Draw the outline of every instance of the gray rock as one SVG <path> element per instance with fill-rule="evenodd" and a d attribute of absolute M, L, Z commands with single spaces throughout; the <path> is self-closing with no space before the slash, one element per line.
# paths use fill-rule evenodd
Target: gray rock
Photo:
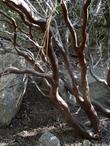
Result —
<path fill-rule="evenodd" d="M 106 100 L 106 98 L 108 98 L 110 94 L 110 91 L 105 84 L 97 82 L 98 81 L 93 82 L 89 84 L 90 90 L 90 95 L 91 99 L 101 100 L 99 101 L 103 100 L 101 101 Z"/>
<path fill-rule="evenodd" d="M 91 146 L 91 142 L 88 140 L 84 140 L 82 144 L 82 146 Z"/>
<path fill-rule="evenodd" d="M 42 134 L 39 140 L 41 145 L 42 146 L 61 146 L 60 143 L 60 141 L 56 136 L 49 132 L 46 132 Z"/>
<path fill-rule="evenodd" d="M 90 95 L 91 99 L 100 100 L 100 101 L 103 100 L 101 101 L 105 100 L 105 97 L 108 98 L 110 94 L 110 90 L 108 88 L 106 84 L 96 81 L 91 75 L 92 74 L 88 73 L 88 79 L 90 90 Z M 106 73 L 107 75 L 106 71 L 106 67 L 98 67 L 97 65 L 97 69 L 96 67 L 93 72 L 95 72 L 93 73 L 101 79 L 104 80 L 106 79 Z"/>
<path fill-rule="evenodd" d="M 0 79 L 0 127 L 2 126 L 6 126 L 10 123 L 12 119 L 15 115 L 19 109 L 19 108 L 21 104 L 22 98 L 23 100 L 23 95 L 25 91 L 26 80 L 24 80 L 24 75 L 20 75 L 11 74 L 3 76 Z M 3 54 L 0 55 L 0 71 L 1 71 L 6 68 L 10 66 L 14 66 L 16 67 L 23 68 L 25 66 L 24 59 L 16 55 L 14 51 L 13 53 L 9 53 Z"/>

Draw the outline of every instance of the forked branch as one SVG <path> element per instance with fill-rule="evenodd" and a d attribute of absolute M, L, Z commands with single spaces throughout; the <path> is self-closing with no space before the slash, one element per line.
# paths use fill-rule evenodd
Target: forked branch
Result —
<path fill-rule="evenodd" d="M 90 4 L 91 1 L 90 0 L 86 0 L 85 4 L 84 2 L 83 11 L 83 16 L 82 21 L 83 19 L 82 32 L 82 41 L 80 46 L 77 46 L 77 39 L 75 30 L 71 23 L 71 22 L 68 15 L 66 4 L 64 1 L 65 0 L 62 0 L 62 5 L 63 15 L 65 22 L 65 23 L 70 31 L 71 35 L 73 39 L 73 49 L 75 50 L 78 57 L 79 61 L 81 75 L 81 79 L 82 95 L 83 101 L 79 100 L 82 98 L 80 98 L 80 94 L 77 92 L 77 94 L 76 99 L 81 106 L 83 108 L 95 129 L 97 132 L 99 129 L 99 122 L 96 111 L 95 112 L 94 108 L 91 103 L 89 97 L 89 89 L 87 77 L 87 67 L 84 51 L 86 43 L 87 35 L 86 30 L 87 24 L 88 8 Z M 77 88 L 74 88 L 74 85 L 72 85 L 73 91 L 73 93 L 75 89 L 77 91 Z"/>
<path fill-rule="evenodd" d="M 73 118 L 70 112 L 69 108 L 67 104 L 62 98 L 59 94 L 59 77 L 60 79 L 59 73 L 58 58 L 55 53 L 53 46 L 53 42 L 57 44 L 61 51 L 62 57 L 63 55 L 64 62 L 72 81 L 72 90 L 73 96 L 74 94 L 78 103 L 79 103 L 86 113 L 96 131 L 98 132 L 99 128 L 99 120 L 98 120 L 96 112 L 93 107 L 88 97 L 90 96 L 88 94 L 89 90 L 87 78 L 87 65 L 86 63 L 84 51 L 86 43 L 87 36 L 86 31 L 87 24 L 88 8 L 90 4 L 91 0 L 86 0 L 83 7 L 83 16 L 82 21 L 83 19 L 82 30 L 82 41 L 80 42 L 81 46 L 78 46 L 77 37 L 75 29 L 72 24 L 69 18 L 68 14 L 68 10 L 66 4 L 67 3 L 63 0 L 61 1 L 61 5 L 63 12 L 64 19 L 65 23 L 69 30 L 70 31 L 73 42 L 73 49 L 75 50 L 79 60 L 81 75 L 82 97 L 80 94 L 78 90 L 77 86 L 75 82 L 74 73 L 72 69 L 69 61 L 69 57 L 66 52 L 67 51 L 65 47 L 55 38 L 54 37 L 52 30 L 52 28 L 48 26 L 48 23 L 43 19 L 37 16 L 36 13 L 35 9 L 33 9 L 33 7 L 29 2 L 28 4 L 28 0 L 16 0 L 18 1 L 12 0 L 4 0 L 5 4 L 11 8 L 18 13 L 21 17 L 24 23 L 31 28 L 34 27 L 42 32 L 46 34 L 46 36 L 44 49 L 47 49 L 47 56 L 49 60 L 49 62 L 51 66 L 52 74 L 50 75 L 45 73 L 45 72 L 39 64 L 37 64 L 34 57 L 29 54 L 29 52 L 21 51 L 19 48 L 15 47 L 19 55 L 24 57 L 33 67 L 32 71 L 28 69 L 24 70 L 20 70 L 16 68 L 9 68 L 0 74 L 1 75 L 9 73 L 24 74 L 26 73 L 35 75 L 46 79 L 47 83 L 50 79 L 52 81 L 50 82 L 49 83 L 49 94 L 50 98 L 53 102 L 62 112 L 64 116 L 66 121 L 82 135 L 85 137 L 90 138 L 95 138 L 95 135 L 90 135 L 92 134 L 87 131 L 86 131 L 85 127 L 80 124 L 75 118 Z M 46 33 L 47 27 L 49 28 L 47 33 Z M 14 47 L 15 45 L 17 43 L 14 43 Z M 47 48 L 45 48 L 46 45 Z"/>

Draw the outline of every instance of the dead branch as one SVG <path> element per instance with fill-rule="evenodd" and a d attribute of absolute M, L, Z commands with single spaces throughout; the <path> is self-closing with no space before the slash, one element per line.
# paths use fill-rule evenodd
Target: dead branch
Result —
<path fill-rule="evenodd" d="M 100 78 L 94 73 L 92 65 L 91 64 L 89 69 L 92 77 L 98 82 L 103 84 L 107 86 L 108 82 L 107 84 L 106 80 Z"/>
<path fill-rule="evenodd" d="M 30 74 L 34 75 L 48 79 L 52 78 L 51 77 L 51 75 L 44 73 L 40 73 L 34 70 L 30 69 L 26 69 L 22 70 L 15 67 L 8 67 L 8 68 L 1 72 L 0 73 L 0 77 L 2 77 L 3 76 L 11 73 L 16 74 Z"/>
<path fill-rule="evenodd" d="M 70 31 L 72 36 L 72 39 L 73 43 L 72 44 L 74 49 L 77 50 L 78 48 L 77 49 L 78 46 L 76 33 L 75 29 L 72 24 L 69 18 L 68 13 L 67 7 L 65 2 L 63 1 L 65 0 L 61 0 L 61 6 L 63 11 L 63 15 L 64 17 L 65 23 Z"/>
<path fill-rule="evenodd" d="M 88 50 L 88 56 L 89 56 L 89 70 L 91 75 L 98 82 L 106 86 L 107 88 L 108 84 L 106 80 L 100 78 L 94 73 L 94 69 L 93 68 L 94 66 L 93 66 L 93 58 L 92 58 L 92 55 L 90 54 L 90 51 Z M 109 72 L 108 72 L 109 73 Z M 108 76 L 107 77 L 108 77 Z M 109 78 L 108 78 L 109 79 Z"/>

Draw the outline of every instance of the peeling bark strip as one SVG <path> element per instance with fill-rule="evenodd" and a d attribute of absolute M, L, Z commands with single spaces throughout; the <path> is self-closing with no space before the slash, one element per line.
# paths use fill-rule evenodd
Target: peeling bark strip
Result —
<path fill-rule="evenodd" d="M 48 48 L 47 49 L 47 56 L 51 65 L 52 70 L 52 74 L 51 76 L 45 73 L 45 71 L 41 68 L 37 62 L 36 64 L 34 57 L 29 55 L 29 53 L 27 53 L 15 47 L 16 51 L 17 51 L 18 55 L 22 56 L 33 66 L 33 70 L 19 70 L 15 68 L 9 68 L 4 71 L 4 73 L 16 73 L 21 74 L 25 73 L 32 74 L 39 76 L 46 79 L 47 85 L 50 89 L 49 94 L 50 99 L 52 100 L 56 107 L 58 107 L 63 114 L 65 118 L 66 121 L 74 128 L 78 131 L 78 133 L 85 137 L 90 139 L 93 138 L 97 138 L 86 130 L 84 126 L 79 123 L 75 118 L 73 118 L 70 112 L 69 108 L 67 104 L 62 98 L 59 94 L 58 89 L 59 91 L 59 72 L 58 59 L 54 51 L 52 44 L 53 42 L 59 47 L 64 60 L 65 66 L 67 69 L 72 81 L 72 93 L 76 98 L 77 101 L 85 111 L 93 126 L 97 133 L 99 130 L 99 122 L 96 111 L 94 109 L 90 101 L 88 93 L 89 93 L 89 90 L 87 78 L 87 66 L 85 58 L 84 50 L 85 48 L 87 35 L 86 32 L 87 23 L 88 9 L 89 6 L 91 1 L 90 0 L 86 0 L 83 7 L 82 29 L 81 33 L 82 37 L 82 39 L 79 47 L 77 41 L 77 36 L 74 28 L 69 18 L 68 14 L 68 10 L 66 4 L 64 0 L 61 0 L 61 5 L 63 12 L 65 23 L 69 30 L 70 31 L 73 42 L 73 49 L 75 49 L 77 55 L 79 60 L 81 75 L 81 84 L 83 92 L 82 91 L 83 95 L 81 96 L 79 92 L 75 81 L 74 74 L 73 70 L 71 70 L 71 66 L 70 64 L 68 55 L 65 48 L 62 43 L 55 38 L 51 27 L 49 30 L 47 34 L 45 43 Z M 32 6 L 28 0 L 3 0 L 5 4 L 18 13 L 22 19 L 22 20 L 29 28 L 30 36 L 32 39 L 31 28 L 34 27 L 41 32 L 45 33 L 47 28 L 47 21 L 37 16 L 35 8 Z M 40 49 L 38 44 L 34 44 Z M 15 40 L 14 43 L 14 47 L 16 43 L 16 41 Z M 14 32 L 16 32 L 16 29 L 14 29 Z M 3 71 L 2 73 L 0 75 L 3 75 Z"/>

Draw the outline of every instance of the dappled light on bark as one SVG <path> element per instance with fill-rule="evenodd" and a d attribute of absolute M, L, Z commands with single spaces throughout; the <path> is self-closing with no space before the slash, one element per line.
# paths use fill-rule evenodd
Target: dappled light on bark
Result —
<path fill-rule="evenodd" d="M 82 92 L 79 91 L 75 77 L 75 72 L 74 68 L 72 69 L 69 56 L 68 51 L 64 44 L 62 40 L 58 38 L 54 31 L 59 32 L 58 27 L 56 27 L 50 23 L 55 22 L 53 15 L 56 11 L 54 8 L 50 17 L 46 20 L 37 15 L 37 11 L 31 4 L 28 0 L 27 1 L 23 0 L 24 1 L 18 0 L 17 1 L 11 0 L 4 0 L 4 2 L 8 7 L 16 12 L 21 18 L 23 23 L 29 28 L 29 32 L 27 36 L 29 42 L 36 48 L 36 52 L 40 57 L 42 65 L 38 62 L 34 54 L 31 50 L 22 50 L 22 46 L 18 45 L 17 41 L 17 37 L 19 28 L 17 21 L 13 18 L 5 14 L 4 12 L 0 11 L 0 14 L 4 16 L 8 20 L 10 25 L 12 26 L 13 34 L 12 42 L 15 49 L 19 56 L 21 56 L 31 65 L 31 69 L 25 69 L 21 70 L 14 67 L 10 67 L 6 69 L 0 73 L 0 77 L 6 75 L 10 73 L 21 74 L 27 74 L 30 76 L 35 76 L 43 79 L 47 87 L 48 91 L 44 92 L 44 90 L 40 89 L 40 86 L 38 87 L 43 94 L 49 97 L 56 107 L 60 110 L 63 115 L 66 122 L 73 128 L 77 131 L 79 135 L 89 139 L 98 139 L 99 125 L 100 125 L 96 110 L 92 104 L 89 94 L 89 88 L 87 76 L 88 71 L 88 67 L 85 55 L 85 51 L 87 44 L 87 35 L 88 13 L 88 9 L 91 3 L 91 0 L 86 0 L 82 6 L 81 29 L 81 39 L 78 43 L 78 35 L 69 17 L 67 5 L 65 0 L 61 0 L 60 6 L 62 12 L 65 25 L 68 29 L 70 33 L 72 41 L 72 48 L 75 52 L 77 56 L 79 62 L 80 72 L 80 84 Z M 91 123 L 96 133 L 89 132 L 84 125 L 81 124 L 71 113 L 68 105 L 61 96 L 59 92 L 60 88 L 59 87 L 59 82 L 60 78 L 73 96 L 75 96 L 76 100 L 81 107 L 85 112 Z M 57 47 L 63 59 L 63 64 L 65 68 L 68 72 L 69 77 L 72 84 L 71 87 L 67 86 L 65 79 L 65 77 L 61 75 L 59 63 L 59 58 L 56 52 Z M 32 32 L 33 30 L 38 33 L 42 34 L 42 38 L 43 42 L 39 46 L 38 42 L 34 41 L 34 36 Z M 110 68 L 107 77 L 107 83 L 110 88 Z M 93 75 L 95 74 L 91 71 Z M 108 111 L 108 115 L 110 114 Z"/>

